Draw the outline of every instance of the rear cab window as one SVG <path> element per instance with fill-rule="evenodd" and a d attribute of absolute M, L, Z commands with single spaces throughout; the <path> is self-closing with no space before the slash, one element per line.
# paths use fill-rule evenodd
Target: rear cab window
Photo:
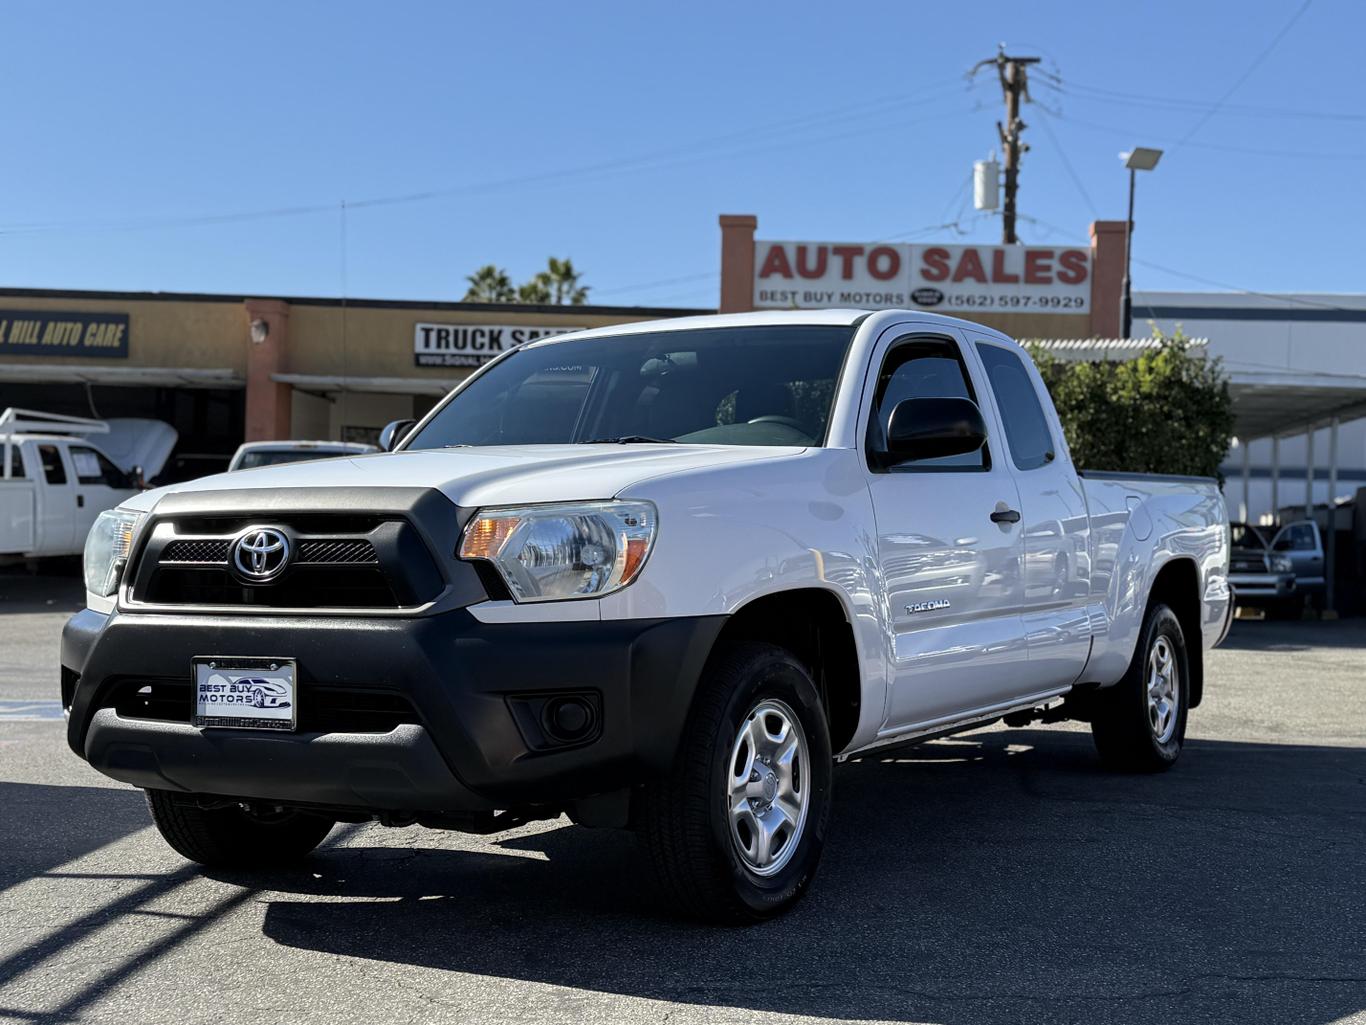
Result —
<path fill-rule="evenodd" d="M 979 341 L 976 346 L 1000 414 L 1014 466 L 1021 471 L 1033 470 L 1052 462 L 1056 456 L 1056 446 L 1037 389 L 1020 355 L 1002 346 Z"/>

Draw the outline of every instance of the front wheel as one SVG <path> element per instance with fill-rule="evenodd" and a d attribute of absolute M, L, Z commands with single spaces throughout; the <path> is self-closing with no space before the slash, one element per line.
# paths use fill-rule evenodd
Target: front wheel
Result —
<path fill-rule="evenodd" d="M 1125 771 L 1152 772 L 1168 770 L 1177 760 L 1184 742 L 1189 694 L 1189 662 L 1183 631 L 1175 613 L 1165 604 L 1153 604 L 1147 611 L 1136 654 L 1123 680 L 1097 693 L 1092 723 L 1094 741 L 1103 762 L 1109 767 Z"/>
<path fill-rule="evenodd" d="M 791 907 L 810 885 L 821 856 L 830 810 L 832 763 L 828 725 L 819 693 L 807 669 L 787 651 L 769 644 L 743 643 L 716 656 L 710 663 L 671 773 L 642 793 L 641 832 L 662 887 L 680 910 L 713 922 L 746 923 L 773 917 Z"/>
<path fill-rule="evenodd" d="M 164 840 L 185 858 L 206 866 L 222 868 L 259 868 L 286 864 L 303 858 L 324 840 L 335 823 L 331 819 L 294 810 L 283 810 L 269 814 L 256 814 L 235 805 L 216 808 L 202 808 L 179 794 L 149 789 L 145 794 L 153 821 Z"/>

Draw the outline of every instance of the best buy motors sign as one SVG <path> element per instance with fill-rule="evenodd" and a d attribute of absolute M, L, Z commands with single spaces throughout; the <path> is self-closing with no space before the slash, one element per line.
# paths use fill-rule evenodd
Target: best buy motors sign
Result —
<path fill-rule="evenodd" d="M 772 309 L 847 307 L 874 308 L 920 308 L 959 314 L 971 311 L 1088 313 L 1090 309 L 1091 255 L 1088 249 L 1037 246 L 882 244 L 756 241 L 754 307 Z"/>

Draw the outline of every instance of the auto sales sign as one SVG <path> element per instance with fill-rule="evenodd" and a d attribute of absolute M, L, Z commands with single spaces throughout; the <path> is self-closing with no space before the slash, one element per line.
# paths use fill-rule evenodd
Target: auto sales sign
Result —
<path fill-rule="evenodd" d="M 1091 255 L 1087 248 L 1041 246 L 880 244 L 756 241 L 754 307 L 773 309 L 848 307 L 869 308 L 922 308 L 948 313 L 991 312 L 1090 313 Z"/>

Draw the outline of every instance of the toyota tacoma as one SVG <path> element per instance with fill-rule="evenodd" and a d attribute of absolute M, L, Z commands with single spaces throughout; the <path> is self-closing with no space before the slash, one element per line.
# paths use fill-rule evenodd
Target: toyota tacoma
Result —
<path fill-rule="evenodd" d="M 489 832 L 564 814 L 579 824 L 638 829 L 664 891 L 686 910 L 715 921 L 756 921 L 787 909 L 812 882 L 832 818 L 832 767 L 841 760 L 985 726 L 1074 719 L 1089 722 L 1100 760 L 1118 770 L 1153 772 L 1172 767 L 1203 691 L 1205 655 L 1230 623 L 1229 528 L 1222 494 L 1212 479 L 1077 472 L 1043 381 L 1022 347 L 990 328 L 918 311 L 752 313 L 619 326 L 527 342 L 480 369 L 419 422 L 390 424 L 378 454 L 237 472 L 138 494 L 98 519 L 85 550 L 87 604 L 62 635 L 62 692 L 72 749 L 102 773 L 145 790 L 154 822 L 174 850 L 203 865 L 254 866 L 303 857 L 341 820 Z"/>

